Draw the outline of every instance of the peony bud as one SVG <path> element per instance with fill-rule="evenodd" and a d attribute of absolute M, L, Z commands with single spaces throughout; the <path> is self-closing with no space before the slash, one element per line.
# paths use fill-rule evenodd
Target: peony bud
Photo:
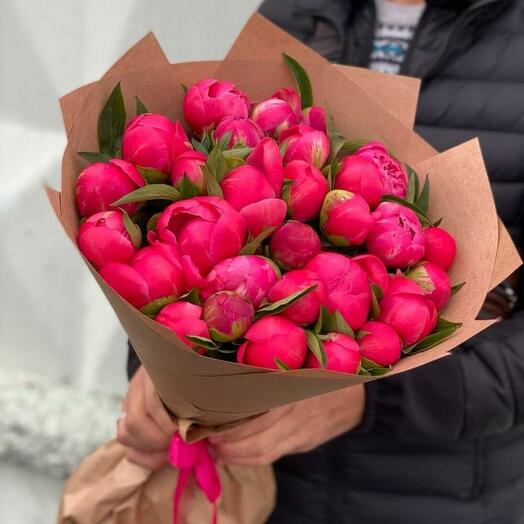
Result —
<path fill-rule="evenodd" d="M 423 295 L 424 293 L 420 287 L 415 281 L 408 278 L 401 273 L 399 271 L 398 274 L 393 275 L 389 275 L 388 289 L 387 290 L 386 295 L 394 295 L 402 293 L 414 294 Z"/>
<path fill-rule="evenodd" d="M 110 262 L 115 262 L 128 263 L 136 253 L 136 249 L 124 225 L 123 215 L 119 212 L 115 211 L 107 211 L 93 215 L 82 223 L 79 230 L 77 238 L 78 247 L 83 254 L 96 268 L 100 268 Z"/>
<path fill-rule="evenodd" d="M 390 194 L 403 198 L 407 195 L 408 178 L 407 173 L 403 165 L 390 155 L 386 147 L 381 142 L 372 142 L 365 145 L 358 150 L 355 155 L 370 158 L 381 171 L 384 189 L 384 194 Z"/>
<path fill-rule="evenodd" d="M 238 254 L 245 242 L 247 231 L 245 222 L 241 215 L 236 211 L 225 201 L 219 198 L 210 196 L 203 196 L 177 202 L 170 205 L 162 212 L 157 223 L 157 232 L 160 240 L 178 247 L 187 282 L 189 287 L 197 287 L 203 284 L 203 280 L 212 268 L 221 261 Z"/>
<path fill-rule="evenodd" d="M 430 262 L 422 262 L 406 273 L 406 277 L 416 282 L 423 292 L 426 298 L 432 301 L 436 307 L 437 311 L 441 311 L 448 302 L 451 295 L 451 283 L 449 277 L 443 269 L 436 265 Z"/>
<path fill-rule="evenodd" d="M 442 228 L 436 227 L 431 227 L 424 230 L 426 242 L 425 259 L 440 267 L 445 271 L 446 271 L 450 268 L 454 261 L 456 253 L 456 243 L 451 234 Z"/>
<path fill-rule="evenodd" d="M 144 308 L 154 301 L 161 301 L 166 304 L 175 301 L 184 290 L 184 281 L 182 267 L 175 258 L 164 256 L 163 250 L 153 246 L 148 246 L 139 250 L 129 265 L 110 262 L 100 269 L 100 275 L 115 291 L 136 308 Z"/>
<path fill-rule="evenodd" d="M 284 179 L 292 182 L 282 191 L 282 198 L 288 203 L 288 212 L 291 218 L 301 221 L 308 221 L 317 217 L 329 188 L 328 184 L 325 178 L 319 170 L 303 161 L 297 160 L 288 164 L 284 169 Z"/>
<path fill-rule="evenodd" d="M 366 201 L 360 196 L 348 191 L 340 190 L 332 190 L 326 196 L 320 214 L 320 227 L 322 231 L 331 243 L 338 246 L 362 245 L 365 241 L 371 226 L 372 221 L 369 207 Z"/>
<path fill-rule="evenodd" d="M 278 136 L 284 130 L 299 123 L 300 117 L 300 100 L 297 93 L 293 89 L 284 88 L 279 90 L 270 98 L 262 101 L 254 106 L 251 116 L 252 120 L 268 135 Z"/>
<path fill-rule="evenodd" d="M 384 202 L 378 206 L 372 214 L 373 222 L 367 240 L 367 246 L 370 253 L 379 257 L 387 266 L 395 268 L 403 268 L 414 264 L 422 259 L 425 249 L 425 239 L 421 224 L 416 214 L 409 208 L 393 202 Z"/>
<path fill-rule="evenodd" d="M 327 363 L 325 367 L 326 370 L 354 374 L 358 373 L 360 365 L 360 350 L 356 341 L 350 336 L 340 333 L 329 333 L 326 340 L 323 341 L 324 350 L 326 355 Z M 305 368 L 320 368 L 321 364 L 313 353 L 309 353 L 306 359 Z"/>
<path fill-rule="evenodd" d="M 328 308 L 332 313 L 338 310 L 352 329 L 357 330 L 364 324 L 369 315 L 371 303 L 371 293 L 367 275 L 356 262 L 347 256 L 335 253 L 320 253 L 306 265 L 305 269 L 312 271 L 324 282 L 328 292 Z"/>
<path fill-rule="evenodd" d="M 380 303 L 380 313 L 377 320 L 386 324 L 393 328 L 403 341 L 406 346 L 413 345 L 420 341 L 431 333 L 435 327 L 437 322 L 437 312 L 434 303 L 420 295 L 399 293 L 401 294 L 386 296 Z"/>
<path fill-rule="evenodd" d="M 243 336 L 254 320 L 254 311 L 253 307 L 249 301 L 241 295 L 231 291 L 221 291 L 210 296 L 205 302 L 203 308 L 203 318 L 207 324 L 212 338 L 219 342 L 229 342 L 237 339 Z"/>
<path fill-rule="evenodd" d="M 378 206 L 385 193 L 383 181 L 380 169 L 372 160 L 364 156 L 352 155 L 344 158 L 335 179 L 334 189 L 341 189 L 355 193 L 363 197 L 372 209 Z"/>
<path fill-rule="evenodd" d="M 326 113 L 324 109 L 320 107 L 314 106 L 304 109 L 302 112 L 302 119 L 301 124 L 308 126 L 315 130 L 327 133 L 326 118 Z"/>
<path fill-rule="evenodd" d="M 364 358 L 368 359 L 383 367 L 387 367 L 396 363 L 401 357 L 402 342 L 394 329 L 385 323 L 374 321 L 368 321 L 361 327 L 361 332 L 364 336 L 360 338 L 357 337 L 357 341 L 360 348 L 361 354 Z"/>
<path fill-rule="evenodd" d="M 284 270 L 299 269 L 303 267 L 313 258 L 320 253 L 321 247 L 321 242 L 319 237 L 315 230 L 310 226 L 301 222 L 295 221 L 288 221 L 277 230 L 271 238 L 269 246 L 271 258 Z"/>
<path fill-rule="evenodd" d="M 256 123 L 251 120 L 243 119 L 237 119 L 227 116 L 217 125 L 215 132 L 215 140 L 218 142 L 225 134 L 230 133 L 230 138 L 227 147 L 231 149 L 238 145 L 241 145 L 249 147 L 255 147 L 265 135 L 261 128 Z"/>
<path fill-rule="evenodd" d="M 133 164 L 122 160 L 115 159 L 105 163 L 95 163 L 89 166 L 82 171 L 76 181 L 76 204 L 81 217 L 87 217 L 97 213 L 114 209 L 112 204 L 124 196 L 145 185 L 144 180 Z M 130 215 L 136 212 L 140 206 L 139 202 L 119 206 Z"/>
<path fill-rule="evenodd" d="M 280 277 L 278 269 L 270 259 L 255 255 L 243 255 L 225 260 L 217 264 L 207 277 L 203 286 L 200 291 L 201 298 L 205 300 L 215 293 L 222 290 L 233 291 L 240 294 L 249 300 L 256 310 L 266 297 L 270 289 Z"/>
<path fill-rule="evenodd" d="M 302 269 L 288 272 L 279 280 L 274 285 L 269 292 L 268 299 L 271 302 L 276 302 L 289 296 L 297 292 L 316 285 L 317 287 L 294 303 L 281 314 L 298 325 L 307 325 L 316 322 L 322 305 L 327 306 L 328 302 L 327 290 L 324 284 L 315 273 Z"/>
<path fill-rule="evenodd" d="M 247 95 L 230 82 L 211 79 L 204 79 L 190 86 L 184 98 L 183 105 L 184 117 L 191 128 L 199 134 L 206 129 L 214 126 L 226 117 L 238 119 L 247 119 L 249 112 L 249 104 Z"/>
<path fill-rule="evenodd" d="M 280 196 L 283 180 L 283 166 L 279 148 L 277 142 L 271 138 L 267 137 L 262 139 L 258 145 L 254 147 L 247 159 L 248 164 L 258 169 L 265 174 L 272 188 L 274 189 L 276 196 Z"/>
<path fill-rule="evenodd" d="M 290 163 L 294 160 L 302 160 L 320 169 L 324 166 L 329 156 L 330 148 L 329 139 L 325 133 L 304 125 L 297 125 L 287 129 L 281 133 L 279 139 L 281 143 L 285 144 L 284 164 Z"/>
<path fill-rule="evenodd" d="M 198 151 L 188 151 L 180 155 L 174 160 L 171 172 L 171 181 L 173 186 L 179 187 L 185 175 L 189 178 L 200 196 L 206 193 L 206 184 L 203 169 L 207 159 L 206 155 Z"/>
<path fill-rule="evenodd" d="M 246 342 L 240 346 L 237 355 L 237 363 L 272 369 L 279 369 L 274 359 L 278 359 L 291 369 L 298 369 L 302 367 L 306 356 L 307 347 L 306 336 L 303 329 L 284 317 L 276 315 L 265 317 L 255 322 L 248 330 L 245 336 Z"/>
<path fill-rule="evenodd" d="M 202 318 L 202 307 L 184 301 L 180 301 L 169 304 L 162 309 L 155 318 L 156 321 L 165 326 L 175 333 L 185 344 L 191 347 L 196 345 L 187 339 L 185 335 L 189 335 L 209 338 L 209 333 L 207 324 Z"/>
<path fill-rule="evenodd" d="M 256 238 L 260 234 L 270 228 L 277 228 L 282 225 L 285 219 L 287 211 L 287 206 L 285 201 L 277 198 L 269 198 L 246 206 L 241 209 L 240 213 L 247 225 L 248 230 L 252 238 Z"/>
<path fill-rule="evenodd" d="M 387 292 L 389 283 L 388 273 L 384 264 L 378 257 L 368 254 L 364 254 L 353 257 L 353 261 L 357 263 L 366 273 L 371 284 L 374 284 L 380 288 L 384 294 Z"/>
<path fill-rule="evenodd" d="M 173 160 L 182 153 L 193 149 L 182 126 L 178 121 L 174 123 L 162 115 L 146 113 L 138 116 L 129 122 L 124 132 L 122 140 L 122 158 L 136 165 L 156 169 L 167 173 L 171 171 Z"/>

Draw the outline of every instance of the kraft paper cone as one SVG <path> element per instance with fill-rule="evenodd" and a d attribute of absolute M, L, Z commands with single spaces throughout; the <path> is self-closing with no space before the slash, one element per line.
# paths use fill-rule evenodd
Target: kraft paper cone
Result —
<path fill-rule="evenodd" d="M 406 358 L 396 365 L 392 373 L 402 372 L 444 356 L 453 348 L 492 324 L 474 320 L 487 291 L 520 265 L 520 259 L 507 233 L 497 220 L 492 196 L 478 143 L 473 141 L 438 155 L 435 150 L 411 129 L 414 113 L 418 83 L 407 78 L 397 81 L 411 83 L 410 95 L 396 103 L 394 110 L 402 107 L 406 117 L 401 120 L 384 108 L 384 103 L 393 104 L 394 100 L 385 98 L 382 77 L 349 68 L 334 67 L 318 55 L 256 14 L 244 28 L 225 60 L 219 63 L 168 64 L 153 36 L 149 35 L 130 50 L 101 80 L 74 92 L 63 99 L 64 119 L 69 138 L 63 161 L 62 193 L 59 197 L 51 192 L 58 216 L 71 240 L 75 240 L 78 224 L 74 200 L 74 181 L 84 165 L 76 152 L 97 149 L 97 120 L 100 109 L 117 81 L 121 82 L 128 114 L 134 105 L 134 96 L 139 96 L 151 111 L 162 113 L 173 119 L 181 119 L 182 83 L 189 84 L 208 74 L 235 81 L 253 100 L 269 94 L 283 85 L 292 86 L 292 80 L 281 58 L 281 53 L 286 52 L 303 64 L 311 77 L 316 103 L 328 106 L 334 115 L 336 127 L 349 139 L 365 138 L 385 141 L 399 158 L 412 164 L 422 176 L 429 175 L 432 187 L 430 215 L 434 218 L 444 217 L 444 224 L 457 238 L 459 255 L 451 276 L 454 283 L 466 281 L 466 286 L 454 297 L 444 315 L 449 319 L 465 324 L 454 337 L 428 352 Z M 209 427 L 210 431 L 287 403 L 368 381 L 376 378 L 332 373 L 320 370 L 272 371 L 201 357 L 187 347 L 170 331 L 141 314 L 113 292 L 90 267 L 131 340 L 165 404 L 175 416 Z M 188 431 L 188 439 L 201 437 L 207 432 L 194 428 Z"/>
<path fill-rule="evenodd" d="M 168 465 L 155 472 L 129 462 L 125 457 L 125 448 L 114 441 L 101 447 L 86 458 L 66 483 L 56 524 L 172 524 L 172 498 L 177 479 L 177 471 Z M 262 524 L 267 521 L 275 500 L 275 484 L 271 466 L 259 467 L 217 466 L 222 486 L 222 493 L 217 509 L 218 524 Z M 212 506 L 191 480 L 187 486 L 178 516 L 182 524 L 205 524 L 212 522 Z"/>

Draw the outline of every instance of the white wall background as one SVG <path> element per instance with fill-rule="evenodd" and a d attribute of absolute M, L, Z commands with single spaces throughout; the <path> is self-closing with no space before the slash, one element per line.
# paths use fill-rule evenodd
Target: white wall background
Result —
<path fill-rule="evenodd" d="M 0 372 L 6 378 L 14 369 L 44 375 L 48 381 L 119 395 L 125 390 L 126 338 L 108 304 L 57 223 L 43 192 L 44 182 L 59 188 L 60 161 L 65 142 L 58 102 L 60 96 L 81 85 L 99 78 L 116 59 L 148 31 L 154 31 L 171 61 L 221 59 L 259 0 L 48 0 L 42 3 L 31 0 L 1 0 L 0 28 Z M 60 486 L 51 489 L 44 477 L 32 476 L 30 469 L 19 469 L 17 475 L 0 461 L 0 477 L 10 480 L 9 498 L 0 497 L 0 516 L 9 517 L 9 522 L 39 524 L 54 521 L 54 500 Z M 12 497 L 18 493 L 25 505 L 16 504 Z M 23 486 L 33 486 L 31 495 L 23 493 Z"/>

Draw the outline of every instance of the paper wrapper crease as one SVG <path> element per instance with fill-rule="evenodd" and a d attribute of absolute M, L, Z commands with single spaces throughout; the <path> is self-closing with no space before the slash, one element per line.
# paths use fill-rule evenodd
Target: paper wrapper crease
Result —
<path fill-rule="evenodd" d="M 335 66 L 258 15 L 254 15 L 245 26 L 224 61 L 170 64 L 151 33 L 131 49 L 98 81 L 78 89 L 63 98 L 61 104 L 68 143 L 63 157 L 61 193 L 48 189 L 49 198 L 68 236 L 75 242 L 79 222 L 75 206 L 75 179 L 85 165 L 76 152 L 97 150 L 97 118 L 105 101 L 117 82 L 121 83 L 127 110 L 132 118 L 135 94 L 152 111 L 183 121 L 181 83 L 188 85 L 207 76 L 234 81 L 253 100 L 268 96 L 281 86 L 293 87 L 293 81 L 282 60 L 283 51 L 302 63 L 311 78 L 315 103 L 329 107 L 337 128 L 348 140 L 363 139 L 384 141 L 397 157 L 413 166 L 422 177 L 429 176 L 432 188 L 430 217 L 444 217 L 443 226 L 457 238 L 458 256 L 450 274 L 453 283 L 466 282 L 465 286 L 451 301 L 443 317 L 464 324 L 454 337 L 425 352 L 402 359 L 389 374 L 401 373 L 445 356 L 452 349 L 489 326 L 493 321 L 475 321 L 487 292 L 517 268 L 521 260 L 505 228 L 498 219 L 479 144 L 474 140 L 439 154 L 412 129 L 420 82 L 414 79 L 388 76 L 351 67 Z M 140 313 L 112 291 L 93 268 L 86 262 L 113 308 L 165 405 L 180 422 L 188 441 L 197 440 L 223 428 L 282 405 L 378 378 L 333 373 L 320 370 L 272 371 L 199 356 L 179 340 L 174 333 Z M 101 483 L 105 477 L 101 473 L 96 479 Z"/>

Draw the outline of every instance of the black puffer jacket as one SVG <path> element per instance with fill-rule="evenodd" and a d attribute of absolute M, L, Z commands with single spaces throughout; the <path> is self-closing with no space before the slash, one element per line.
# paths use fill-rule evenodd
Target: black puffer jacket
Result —
<path fill-rule="evenodd" d="M 511 317 L 457 350 L 450 357 L 410 373 L 371 384 L 367 389 L 366 417 L 361 427 L 309 453 L 285 458 L 276 465 L 279 486 L 278 505 L 271 524 L 498 524 L 524 524 L 524 312 L 520 306 Z M 441 151 L 479 135 L 500 215 L 522 249 L 524 197 L 524 0 L 429 1 L 402 69 L 402 73 L 424 78 L 417 118 L 417 131 Z M 262 6 L 260 12 L 291 33 L 335 61 L 367 67 L 372 43 L 375 12 L 372 0 L 268 0 Z M 336 37 L 335 45 L 325 49 L 326 29 Z"/>

